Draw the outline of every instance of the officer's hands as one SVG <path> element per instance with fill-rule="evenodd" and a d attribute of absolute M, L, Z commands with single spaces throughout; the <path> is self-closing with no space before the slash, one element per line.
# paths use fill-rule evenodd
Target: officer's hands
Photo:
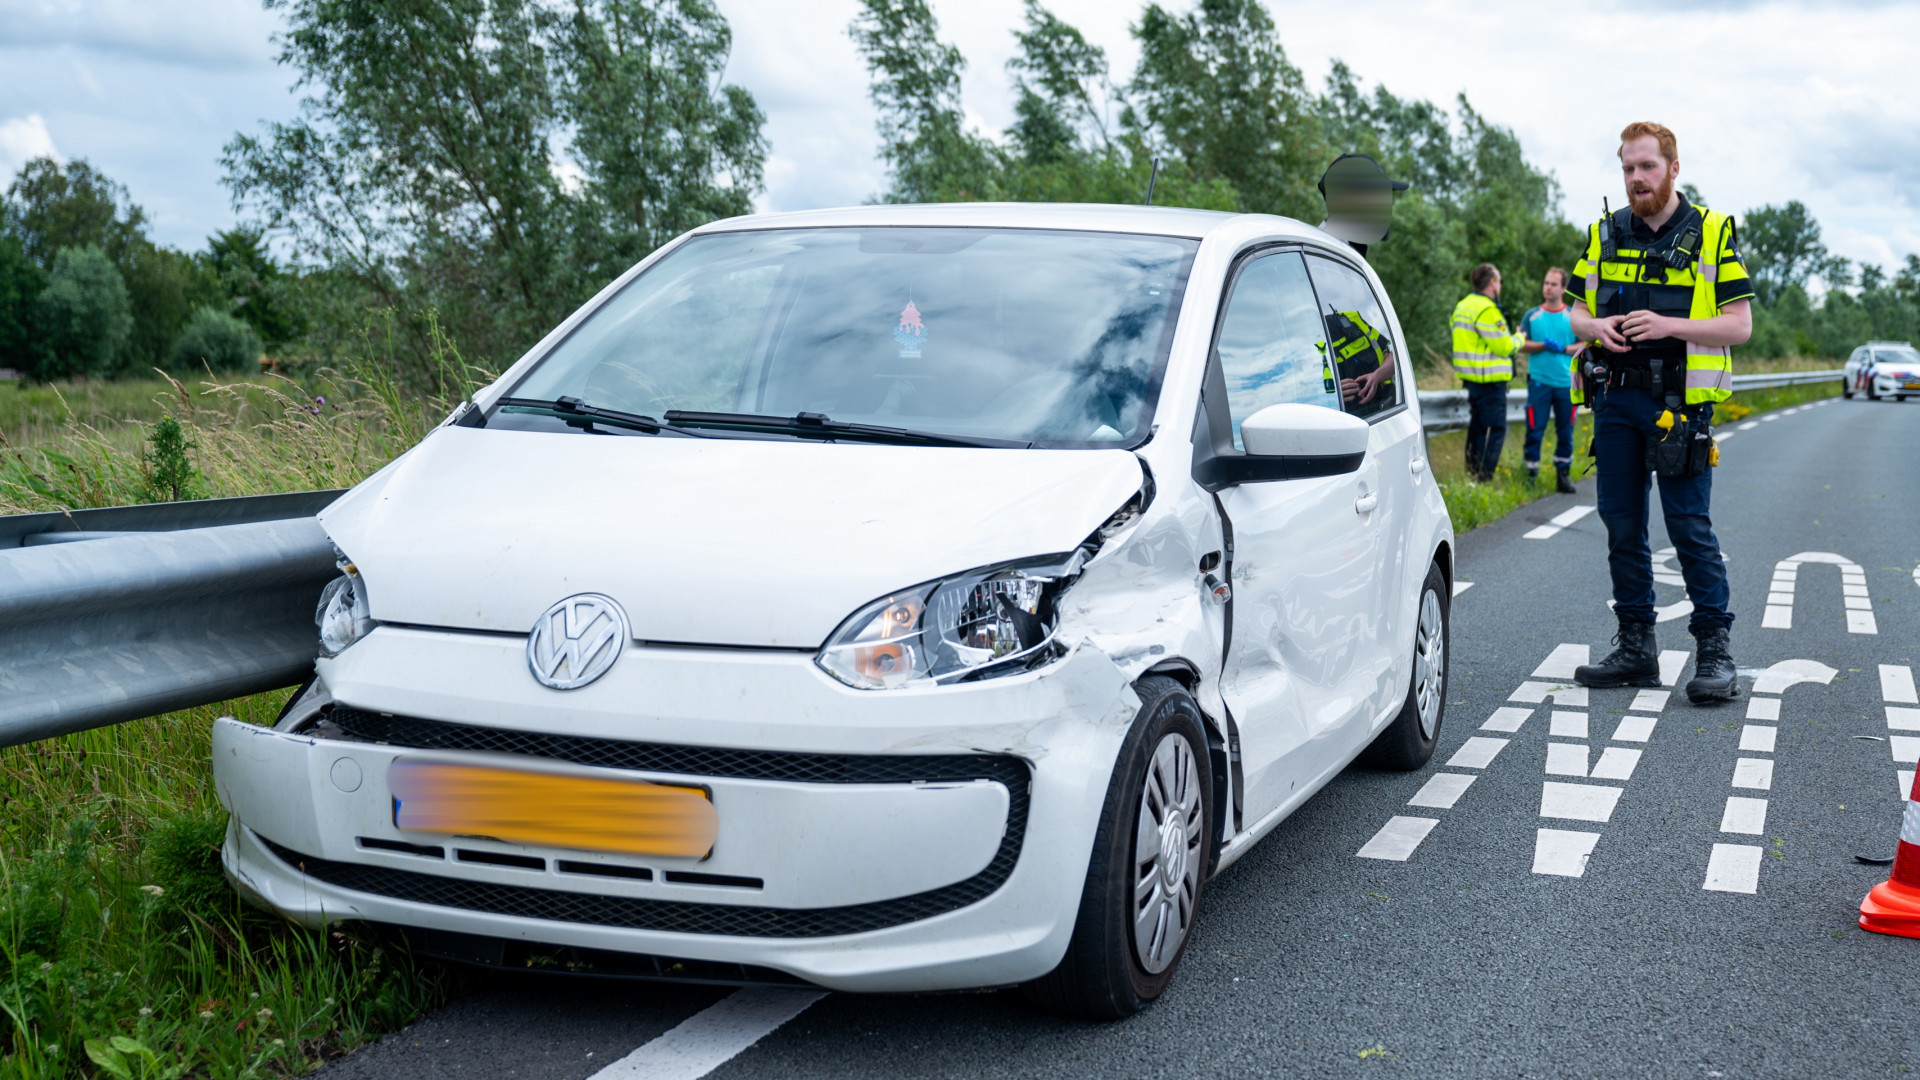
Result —
<path fill-rule="evenodd" d="M 1610 352 L 1629 352 L 1633 348 L 1621 331 L 1620 326 L 1628 316 L 1619 316 L 1615 315 L 1592 320 L 1592 328 L 1596 336 Z"/>
<path fill-rule="evenodd" d="M 1642 309 L 1623 316 L 1618 327 L 1619 331 L 1630 340 L 1638 342 L 1676 336 L 1675 331 L 1683 321 Z"/>

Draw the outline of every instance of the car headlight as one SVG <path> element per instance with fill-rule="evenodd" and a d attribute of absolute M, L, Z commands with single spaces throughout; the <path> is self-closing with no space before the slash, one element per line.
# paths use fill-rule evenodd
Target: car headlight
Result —
<path fill-rule="evenodd" d="M 819 652 L 815 663 L 842 682 L 858 689 L 885 689 L 942 684 L 1022 671 L 1055 655 L 1056 604 L 1060 591 L 1077 575 L 1085 555 L 1071 554 L 986 568 L 906 589 L 868 604 L 844 621 Z"/>
<path fill-rule="evenodd" d="M 327 657 L 335 656 L 367 635 L 376 624 L 371 616 L 364 582 L 353 564 L 342 559 L 340 563 L 341 576 L 328 583 L 322 593 L 316 608 L 315 619 L 319 632 L 321 655 Z"/>

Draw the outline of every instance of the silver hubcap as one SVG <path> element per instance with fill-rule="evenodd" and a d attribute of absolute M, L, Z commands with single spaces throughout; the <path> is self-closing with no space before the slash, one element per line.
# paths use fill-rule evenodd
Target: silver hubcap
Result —
<path fill-rule="evenodd" d="M 1198 891 L 1204 820 L 1196 761 L 1190 743 L 1180 735 L 1168 734 L 1160 740 L 1148 765 L 1138 813 L 1133 898 L 1134 937 L 1137 957 L 1145 971 L 1156 975 L 1171 966 L 1191 928 Z"/>
<path fill-rule="evenodd" d="M 1417 631 L 1414 688 L 1421 731 L 1424 739 L 1431 740 L 1435 737 L 1441 710 L 1445 667 L 1443 622 L 1439 597 L 1434 591 L 1423 591 Z"/>

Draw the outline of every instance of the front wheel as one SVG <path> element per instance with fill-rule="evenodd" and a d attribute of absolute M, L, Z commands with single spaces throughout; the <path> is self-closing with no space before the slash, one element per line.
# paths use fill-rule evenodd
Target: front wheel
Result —
<path fill-rule="evenodd" d="M 1136 684 L 1143 705 L 1119 756 L 1098 825 L 1074 929 L 1066 954 L 1056 969 L 1023 988 L 1032 1001 L 1055 1011 L 1098 1020 L 1120 1019 L 1148 1007 L 1171 982 L 1191 933 L 1210 859 L 1213 830 L 1210 763 L 1203 718 L 1192 697 L 1175 680 L 1151 675 Z"/>
<path fill-rule="evenodd" d="M 1408 693 L 1402 709 L 1359 758 L 1363 765 L 1384 769 L 1408 771 L 1422 767 L 1433 755 L 1444 713 L 1448 666 L 1448 644 L 1450 600 L 1444 577 L 1437 563 L 1431 564 L 1421 590 L 1416 627 L 1413 668 Z"/>

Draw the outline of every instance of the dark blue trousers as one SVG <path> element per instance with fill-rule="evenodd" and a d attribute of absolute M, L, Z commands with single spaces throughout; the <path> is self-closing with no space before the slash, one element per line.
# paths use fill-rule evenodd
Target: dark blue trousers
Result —
<path fill-rule="evenodd" d="M 1645 465 L 1646 440 L 1662 433 L 1654 424 L 1666 407 L 1641 389 L 1611 388 L 1595 410 L 1594 456 L 1597 468 L 1597 511 L 1607 530 L 1610 567 L 1616 614 L 1624 619 L 1649 624 L 1655 622 L 1653 573 L 1648 533 L 1650 482 L 1657 478 L 1664 517 L 1693 607 L 1688 629 L 1696 634 L 1733 624 L 1725 565 L 1709 516 L 1712 468 L 1694 477 L 1656 477 Z M 1690 406 L 1683 409 L 1697 423 L 1711 418 L 1711 406 Z"/>
<path fill-rule="evenodd" d="M 1465 448 L 1466 467 L 1470 475 L 1480 479 L 1490 479 L 1499 461 L 1507 432 L 1506 402 L 1510 381 L 1470 382 L 1466 384 L 1469 408 L 1469 419 Z"/>
<path fill-rule="evenodd" d="M 1556 434 L 1556 448 L 1553 460 L 1556 466 L 1570 464 L 1573 459 L 1575 406 L 1571 399 L 1571 390 L 1567 387 L 1553 387 L 1529 383 L 1527 404 L 1527 429 L 1523 455 L 1528 466 L 1537 466 L 1540 461 L 1544 436 L 1549 420 L 1554 422 Z"/>

